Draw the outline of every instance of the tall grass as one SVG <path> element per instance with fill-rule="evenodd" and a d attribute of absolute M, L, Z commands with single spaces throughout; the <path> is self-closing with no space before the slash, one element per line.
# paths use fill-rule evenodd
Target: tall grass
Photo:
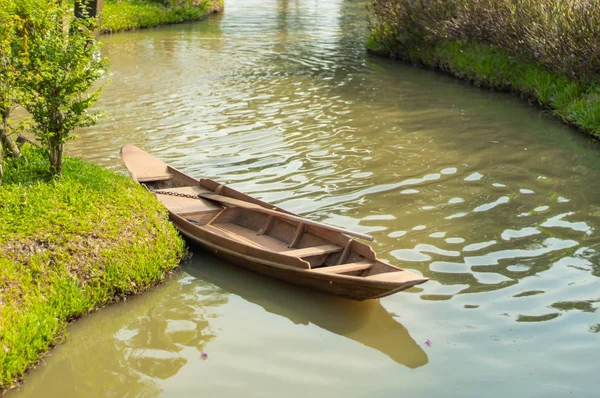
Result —
<path fill-rule="evenodd" d="M 367 45 L 371 51 L 440 69 L 477 85 L 517 92 L 552 110 L 554 115 L 588 133 L 600 138 L 600 0 L 371 0 L 370 11 L 372 34 Z"/>
<path fill-rule="evenodd" d="M 582 77 L 600 80 L 600 0 L 373 0 L 371 4 L 372 16 L 372 27 L 380 34 L 383 45 L 400 57 L 403 49 L 443 40 L 468 40 L 491 45 L 526 60 L 531 60 L 572 77 Z"/>

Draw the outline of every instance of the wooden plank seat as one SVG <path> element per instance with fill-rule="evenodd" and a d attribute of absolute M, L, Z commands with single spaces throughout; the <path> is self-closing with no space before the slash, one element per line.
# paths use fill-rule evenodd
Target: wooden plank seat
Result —
<path fill-rule="evenodd" d="M 351 272 L 362 271 L 368 269 L 376 263 L 367 261 L 363 261 L 361 262 L 349 263 L 332 266 L 328 266 L 317 268 L 311 269 L 312 272 L 327 274 L 342 274 Z"/>
<path fill-rule="evenodd" d="M 138 148 L 131 146 L 126 146 L 121 149 L 121 156 L 125 156 L 133 163 L 127 164 L 128 170 L 134 179 L 141 183 L 155 181 L 163 181 L 171 179 L 172 176 L 169 172 L 169 165 L 151 156 Z"/>
<path fill-rule="evenodd" d="M 288 250 L 280 252 L 280 253 L 285 255 L 303 258 L 308 257 L 317 256 L 339 252 L 341 252 L 343 248 L 337 245 L 331 244 L 316 246 L 298 249 Z"/>
<path fill-rule="evenodd" d="M 168 173 L 165 173 L 161 174 L 148 174 L 138 175 L 137 178 L 138 182 L 143 183 L 143 182 L 162 181 L 170 180 L 172 177 L 172 175 Z"/>

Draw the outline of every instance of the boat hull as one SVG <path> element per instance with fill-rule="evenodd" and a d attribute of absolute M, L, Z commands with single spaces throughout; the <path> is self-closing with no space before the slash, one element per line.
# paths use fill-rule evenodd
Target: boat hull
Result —
<path fill-rule="evenodd" d="M 204 234 L 194 225 L 182 219 L 175 214 L 170 213 L 171 220 L 180 233 L 193 243 L 216 256 L 234 264 L 268 277 L 306 288 L 359 301 L 384 297 L 406 289 L 411 286 L 393 284 L 377 281 L 369 281 L 361 278 L 339 275 L 324 275 L 301 269 L 294 268 L 283 263 L 240 252 L 238 247 L 231 247 L 225 242 L 217 243 L 215 237 L 208 234 Z"/>

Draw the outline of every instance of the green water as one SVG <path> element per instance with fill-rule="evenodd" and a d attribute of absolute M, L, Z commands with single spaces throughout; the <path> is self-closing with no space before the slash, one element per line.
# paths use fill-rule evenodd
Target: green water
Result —
<path fill-rule="evenodd" d="M 241 270 L 200 251 L 167 283 L 144 295 L 108 307 L 71 325 L 69 340 L 52 351 L 13 396 L 320 397 L 597 397 L 600 350 L 600 184 L 600 151 L 585 138 L 548 117 L 541 109 L 508 95 L 479 90 L 435 73 L 367 55 L 364 1 L 227 0 L 225 13 L 207 21 L 104 37 L 104 50 L 112 62 L 111 82 L 100 103 L 111 115 L 98 127 L 80 132 L 81 139 L 70 143 L 68 152 L 124 173 L 117 150 L 128 142 L 139 146 L 195 176 L 213 178 L 265 200 L 320 221 L 375 235 L 374 248 L 381 258 L 432 278 L 418 288 L 377 301 L 355 303 L 294 288 Z"/>

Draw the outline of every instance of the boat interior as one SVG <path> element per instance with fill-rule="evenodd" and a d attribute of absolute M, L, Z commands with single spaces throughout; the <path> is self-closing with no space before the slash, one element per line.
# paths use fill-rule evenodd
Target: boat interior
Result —
<path fill-rule="evenodd" d="M 362 277 L 375 280 L 393 282 L 402 282 L 414 279 L 415 275 L 376 259 L 371 247 L 340 233 L 329 231 L 323 228 L 237 206 L 233 206 L 197 197 L 197 195 L 207 193 L 216 193 L 220 195 L 233 192 L 247 200 L 245 195 L 210 180 L 201 180 L 193 185 L 176 186 L 168 179 L 161 180 L 145 181 L 148 190 L 161 192 L 156 196 L 172 213 L 209 232 L 250 246 L 277 253 L 302 259 L 306 269 L 316 273 Z M 177 194 L 189 195 L 194 197 L 177 196 Z"/>

